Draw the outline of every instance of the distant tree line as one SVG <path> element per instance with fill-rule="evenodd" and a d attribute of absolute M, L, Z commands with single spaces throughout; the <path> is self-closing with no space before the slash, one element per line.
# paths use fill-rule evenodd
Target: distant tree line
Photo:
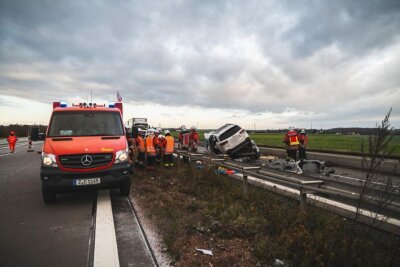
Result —
<path fill-rule="evenodd" d="M 8 137 L 9 133 L 12 131 L 14 131 L 17 136 L 20 137 L 27 137 L 31 128 L 33 125 L 19 124 L 10 124 L 12 125 L 3 126 L 5 125 L 0 125 L 0 138 L 4 138 Z M 39 127 L 39 132 L 45 132 L 47 128 L 47 126 L 43 125 L 34 125 L 36 127 Z"/>
<path fill-rule="evenodd" d="M 366 135 L 376 135 L 377 133 L 377 128 L 365 128 L 353 127 L 349 127 L 347 128 L 343 128 L 321 129 L 306 129 L 307 134 L 308 133 L 315 134 L 338 134 L 349 135 L 353 134 Z M 262 130 L 254 130 L 248 129 L 247 131 L 250 133 L 283 133 L 287 132 L 287 129 L 283 129 L 269 130 L 270 129 Z M 392 130 L 393 135 L 400 135 L 400 129 L 393 129 L 393 132 Z"/>

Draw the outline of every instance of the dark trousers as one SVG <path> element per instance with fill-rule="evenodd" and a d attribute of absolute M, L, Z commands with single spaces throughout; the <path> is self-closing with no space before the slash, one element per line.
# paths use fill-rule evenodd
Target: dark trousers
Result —
<path fill-rule="evenodd" d="M 307 159 L 306 150 L 306 148 L 300 147 L 299 148 L 299 157 L 300 161 L 302 161 L 306 159 Z"/>
<path fill-rule="evenodd" d="M 147 167 L 150 168 L 154 168 L 154 167 L 156 164 L 156 156 L 154 155 L 148 155 L 147 158 Z"/>
<path fill-rule="evenodd" d="M 139 162 L 143 162 L 144 164 L 145 156 L 145 152 L 139 152 L 138 154 L 138 158 L 137 158 Z"/>
<path fill-rule="evenodd" d="M 290 158 L 296 161 L 297 159 L 297 149 L 287 149 L 287 154 L 288 158 Z"/>
<path fill-rule="evenodd" d="M 164 166 L 173 166 L 173 154 L 164 154 L 163 159 Z"/>

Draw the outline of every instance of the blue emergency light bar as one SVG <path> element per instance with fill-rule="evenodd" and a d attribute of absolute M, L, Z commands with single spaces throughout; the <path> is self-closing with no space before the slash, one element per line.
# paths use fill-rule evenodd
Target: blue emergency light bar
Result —
<path fill-rule="evenodd" d="M 115 108 L 115 103 L 113 102 L 109 102 L 108 105 L 109 108 Z"/>
<path fill-rule="evenodd" d="M 65 101 L 60 101 L 60 107 L 63 108 L 67 107 L 67 102 Z"/>

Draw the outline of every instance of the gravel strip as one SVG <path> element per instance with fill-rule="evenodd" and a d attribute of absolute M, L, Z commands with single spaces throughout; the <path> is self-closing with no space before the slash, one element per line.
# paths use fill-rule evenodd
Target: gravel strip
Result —
<path fill-rule="evenodd" d="M 134 197 L 131 196 L 131 200 L 138 217 L 137 219 L 139 220 L 144 230 L 149 243 L 153 251 L 158 263 L 160 267 L 167 267 L 172 266 L 174 261 L 170 258 L 166 251 L 166 247 L 163 242 L 161 236 L 157 232 L 157 227 L 145 216 L 144 212 Z"/>

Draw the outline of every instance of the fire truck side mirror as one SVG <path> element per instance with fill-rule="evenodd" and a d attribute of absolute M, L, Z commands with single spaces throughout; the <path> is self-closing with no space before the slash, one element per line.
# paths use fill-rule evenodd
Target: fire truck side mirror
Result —
<path fill-rule="evenodd" d="M 132 136 L 133 138 L 137 138 L 139 135 L 138 127 L 133 126 L 132 129 Z"/>
<path fill-rule="evenodd" d="M 37 127 L 32 127 L 30 133 L 30 137 L 31 141 L 37 141 L 38 139 L 39 132 L 39 128 Z"/>

